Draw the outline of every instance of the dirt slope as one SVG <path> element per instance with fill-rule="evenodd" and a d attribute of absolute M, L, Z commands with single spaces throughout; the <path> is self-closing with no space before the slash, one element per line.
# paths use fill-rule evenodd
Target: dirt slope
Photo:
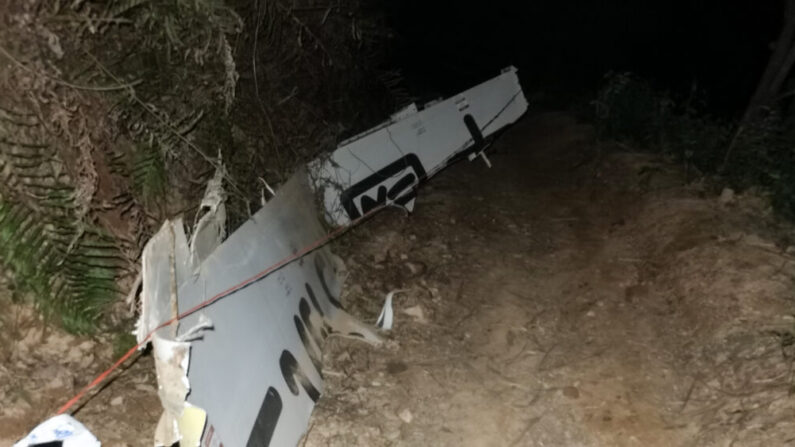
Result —
<path fill-rule="evenodd" d="M 385 347 L 373 348 L 351 340 L 333 339 L 326 348 L 326 392 L 315 411 L 305 446 L 775 446 L 795 443 L 795 402 L 793 391 L 795 248 L 792 227 L 776 223 L 762 201 L 746 195 L 722 204 L 707 187 L 687 184 L 680 169 L 652 156 L 613 151 L 593 143 L 590 129 L 561 114 L 546 114 L 526 118 L 497 141 L 492 170 L 479 162 L 459 164 L 436 177 L 420 192 L 416 213 L 408 218 L 396 210 L 384 212 L 336 243 L 335 251 L 344 258 L 350 271 L 343 300 L 352 313 L 374 322 L 387 291 L 405 289 L 395 300 L 396 324 Z M 111 361 L 110 339 L 85 340 L 42 329 L 31 309 L 6 305 L 0 321 L 0 446 L 10 445 Z M 76 414 L 108 446 L 151 446 L 152 429 L 159 413 L 151 358 L 145 356 Z"/>
<path fill-rule="evenodd" d="M 53 415 L 56 410 L 114 361 L 113 336 L 103 335 L 92 338 L 71 336 L 60 330 L 44 327 L 41 316 L 29 306 L 10 303 L 6 292 L 0 295 L 0 305 L 3 310 L 0 314 L 0 447 L 8 447 L 28 433 L 32 428 Z M 103 443 L 103 447 L 148 447 L 152 445 L 152 432 L 162 409 L 157 396 L 154 365 L 150 356 L 143 356 L 120 372 L 112 375 L 101 391 L 81 408 L 76 415 Z"/>
<path fill-rule="evenodd" d="M 592 144 L 590 130 L 559 114 L 527 118 L 499 140 L 491 171 L 480 164 L 456 166 L 436 178 L 421 192 L 415 215 L 407 219 L 398 212 L 381 214 L 338 247 L 351 271 L 345 303 L 357 314 L 374 320 L 387 290 L 408 289 L 396 300 L 397 322 L 387 349 L 379 350 L 340 340 L 327 350 L 328 392 L 316 411 L 306 445 L 593 446 L 782 445 L 795 440 L 795 400 L 790 396 L 795 265 L 792 250 L 785 254 L 787 229 L 778 227 L 760 202 L 751 197 L 723 205 L 696 186 L 688 186 L 677 168 L 646 155 L 605 151 Z"/>

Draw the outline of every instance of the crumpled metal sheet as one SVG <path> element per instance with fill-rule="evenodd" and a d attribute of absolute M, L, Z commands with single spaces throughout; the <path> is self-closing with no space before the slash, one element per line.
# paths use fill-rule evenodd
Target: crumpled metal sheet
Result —
<path fill-rule="evenodd" d="M 192 262 L 194 266 L 198 266 L 203 261 L 220 245 L 226 236 L 226 220 L 225 195 L 223 187 L 224 167 L 220 164 L 213 177 L 208 183 L 199 211 L 204 213 L 194 226 L 194 232 L 190 244 L 190 250 L 193 257 Z"/>
<path fill-rule="evenodd" d="M 190 344 L 167 339 L 155 334 L 152 341 L 158 386 L 158 394 L 164 409 L 155 431 L 155 445 L 171 446 L 183 438 L 179 428 L 179 420 L 182 416 L 185 409 L 185 400 L 189 390 L 189 382 L 187 378 L 187 371 L 190 354 Z"/>
<path fill-rule="evenodd" d="M 201 408 L 207 415 L 203 445 L 295 445 L 305 431 L 312 408 L 322 392 L 321 351 L 324 341 L 333 334 L 357 338 L 374 344 L 382 341 L 375 329 L 358 321 L 342 310 L 338 300 L 341 289 L 341 261 L 326 248 L 319 249 L 181 321 L 175 334 L 170 327 L 161 328 L 153 338 L 157 350 L 164 349 L 165 354 L 155 353 L 160 393 L 165 412 L 158 435 L 161 446 L 174 439 L 168 437 L 186 406 Z M 141 337 L 174 314 L 191 308 L 217 293 L 256 275 L 262 268 L 275 264 L 324 236 L 306 171 L 296 175 L 279 190 L 279 194 L 210 254 L 199 266 L 194 266 L 181 222 L 167 223 L 146 247 L 144 257 L 144 304 L 139 333 Z M 212 321 L 213 329 L 203 331 L 200 338 L 191 341 L 187 376 L 180 376 L 180 369 L 188 357 L 180 338 L 202 323 L 202 314 Z M 176 272 L 177 311 L 171 308 L 172 281 L 169 271 Z"/>
<path fill-rule="evenodd" d="M 328 157 L 319 159 L 309 164 L 315 187 L 321 195 L 327 220 L 336 225 L 343 225 L 363 215 L 380 205 L 389 204 L 412 210 L 417 185 L 458 159 L 464 157 L 472 158 L 483 154 L 487 144 L 485 139 L 517 120 L 525 113 L 528 105 L 519 82 L 516 68 L 508 67 L 498 76 L 447 99 L 426 104 L 422 108 L 413 104 L 393 115 L 390 120 L 344 142 Z"/>
<path fill-rule="evenodd" d="M 343 225 L 384 204 L 412 208 L 416 185 L 458 159 L 482 155 L 486 148 L 485 138 L 518 119 L 528 108 L 513 66 L 499 76 L 451 98 L 419 107 L 412 105 L 392 116 L 389 121 L 342 144 L 330 157 L 318 160 L 296 173 L 251 219 L 223 241 L 225 214 L 221 167 L 209 184 L 202 205 L 204 212 L 189 243 L 181 220 L 166 222 L 145 248 L 143 256 L 142 312 L 137 331 L 139 342 L 162 323 L 245 281 L 324 238 L 319 210 L 332 225 Z M 322 392 L 322 346 L 331 334 L 353 337 L 375 344 L 382 342 L 375 328 L 360 322 L 342 310 L 339 300 L 345 264 L 324 245 L 176 323 L 159 329 L 153 337 L 160 398 L 165 410 L 155 435 L 159 446 L 179 440 L 182 446 L 295 446 L 304 433 L 313 407 Z M 379 324 L 385 329 L 392 325 L 391 293 Z M 315 200 L 319 195 L 324 209 L 318 210 Z"/>

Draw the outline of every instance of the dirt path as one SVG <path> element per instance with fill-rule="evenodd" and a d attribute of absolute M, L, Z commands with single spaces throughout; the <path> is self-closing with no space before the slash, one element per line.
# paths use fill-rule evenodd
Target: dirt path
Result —
<path fill-rule="evenodd" d="M 795 399 L 791 398 L 794 258 L 780 239 L 785 235 L 752 197 L 725 206 L 695 186 L 686 187 L 679 170 L 642 154 L 603 153 L 592 143 L 589 129 L 560 114 L 527 118 L 499 140 L 491 171 L 478 163 L 454 167 L 433 180 L 421 193 L 416 213 L 407 219 L 398 212 L 383 213 L 337 247 L 351 271 L 345 303 L 354 313 L 374 320 L 387 290 L 408 289 L 396 301 L 397 322 L 386 349 L 374 349 L 344 340 L 333 342 L 326 355 L 328 390 L 315 413 L 306 445 L 587 446 L 784 445 L 795 441 Z"/>
<path fill-rule="evenodd" d="M 420 193 L 415 214 L 408 218 L 397 211 L 385 211 L 338 242 L 334 250 L 344 258 L 350 272 L 342 300 L 353 314 L 374 322 L 387 291 L 405 289 L 395 300 L 396 324 L 385 347 L 373 348 L 356 341 L 331 339 L 325 351 L 326 392 L 314 413 L 305 446 L 774 446 L 795 444 L 795 405 L 792 360 L 795 353 L 795 253 L 793 228 L 775 222 L 762 201 L 745 195 L 722 204 L 705 186 L 687 185 L 680 169 L 647 155 L 610 151 L 593 143 L 590 130 L 563 115 L 547 114 L 525 119 L 497 141 L 492 170 L 479 162 L 458 164 L 432 180 Z M 0 446 L 10 445 L 112 360 L 111 338 L 87 340 L 52 331 L 42 332 L 38 316 L 25 306 L 6 305 L 0 321 Z M 143 357 L 76 414 L 108 446 L 148 446 L 159 411 L 151 357 Z"/>

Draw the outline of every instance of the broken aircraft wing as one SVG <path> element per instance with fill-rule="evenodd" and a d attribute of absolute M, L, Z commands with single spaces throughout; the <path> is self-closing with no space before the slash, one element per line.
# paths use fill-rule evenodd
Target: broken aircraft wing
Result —
<path fill-rule="evenodd" d="M 485 151 L 487 138 L 506 126 L 515 122 L 526 110 L 528 105 L 518 80 L 517 71 L 514 67 L 508 67 L 498 76 L 445 100 L 429 103 L 420 109 L 414 104 L 395 114 L 389 121 L 342 143 L 329 157 L 319 159 L 308 165 L 315 187 L 321 195 L 328 221 L 337 225 L 343 225 L 384 204 L 393 204 L 411 210 L 417 185 L 461 157 L 469 156 L 470 160 Z"/>
<path fill-rule="evenodd" d="M 328 240 L 315 202 L 318 195 L 322 198 L 326 220 L 340 227 L 384 205 L 412 206 L 416 185 L 461 157 L 476 158 L 485 150 L 485 139 L 521 116 L 528 106 L 512 66 L 495 78 L 444 101 L 428 104 L 420 111 L 414 105 L 395 115 L 390 121 L 342 144 L 334 153 L 297 172 L 260 211 L 222 242 L 225 213 L 219 184 L 208 188 L 206 213 L 189 242 L 181 220 L 166 222 L 144 249 L 142 307 L 138 330 L 138 342 L 152 340 L 163 413 L 156 431 L 156 445 L 170 445 L 178 440 L 183 447 L 296 445 L 306 428 L 313 407 L 322 392 L 322 346 L 330 335 L 344 335 L 376 344 L 381 342 L 375 328 L 357 321 L 343 310 L 339 302 L 343 265 L 321 241 Z"/>
<path fill-rule="evenodd" d="M 179 440 L 186 447 L 185 436 L 198 441 L 203 436 L 203 445 L 246 446 L 295 445 L 305 430 L 312 409 L 322 390 L 321 369 L 321 349 L 326 338 L 333 334 L 340 334 L 379 344 L 380 339 L 372 327 L 359 323 L 339 307 L 341 262 L 326 248 L 317 248 L 296 262 L 287 263 L 271 275 L 257 277 L 263 267 L 277 264 L 324 236 L 307 176 L 304 172 L 295 176 L 279 190 L 279 194 L 225 241 L 196 268 L 191 262 L 192 258 L 181 221 L 167 222 L 146 248 L 145 263 L 160 259 L 159 276 L 145 269 L 144 309 L 139 338 L 158 326 L 150 318 L 153 312 L 161 314 L 160 321 L 167 321 L 172 297 L 169 271 L 176 271 L 176 290 L 178 312 L 193 308 L 209 298 L 208 293 L 236 286 L 233 297 L 215 302 L 212 306 L 183 318 L 175 333 L 170 325 L 159 329 L 153 338 L 160 395 L 165 411 L 158 428 L 158 444 L 167 445 Z M 184 427 L 191 427 L 200 433 L 188 433 Z"/>

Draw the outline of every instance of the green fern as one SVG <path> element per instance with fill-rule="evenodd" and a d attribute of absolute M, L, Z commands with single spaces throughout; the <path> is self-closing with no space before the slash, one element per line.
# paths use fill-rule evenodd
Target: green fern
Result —
<path fill-rule="evenodd" d="M 0 265 L 10 273 L 19 292 L 31 296 L 35 303 L 48 318 L 61 321 L 66 330 L 79 333 L 91 333 L 97 328 L 97 319 L 108 304 L 120 295 L 114 281 L 122 261 L 110 238 L 94 229 L 86 230 L 71 252 L 67 252 L 68 238 L 76 236 L 76 230 L 63 221 L 54 221 L 35 212 L 22 205 L 10 203 L 0 198 Z"/>
<path fill-rule="evenodd" d="M 61 322 L 65 328 L 73 332 L 88 333 L 96 329 L 99 317 L 108 303 L 120 295 L 114 281 L 123 265 L 113 239 L 76 216 L 74 190 L 67 175 L 61 167 L 58 151 L 46 141 L 47 133 L 39 123 L 27 115 L 10 120 L 11 113 L 0 114 L 0 145 L 0 266 L 14 281 L 16 298 L 29 297 L 48 319 Z"/>
<path fill-rule="evenodd" d="M 133 164 L 131 173 L 133 188 L 143 204 L 150 206 L 160 203 L 165 194 L 167 182 L 165 166 L 165 162 L 161 153 L 157 148 L 149 144 L 138 145 L 133 156 Z"/>

